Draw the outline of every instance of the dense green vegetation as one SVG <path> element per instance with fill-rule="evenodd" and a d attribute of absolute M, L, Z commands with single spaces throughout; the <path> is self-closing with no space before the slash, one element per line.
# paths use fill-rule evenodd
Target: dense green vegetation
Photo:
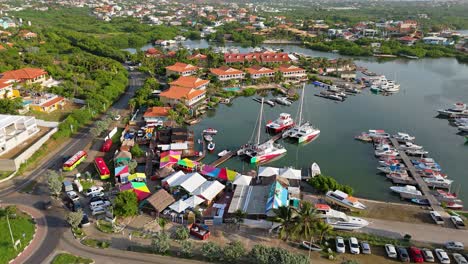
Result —
<path fill-rule="evenodd" d="M 13 99 L 0 99 L 0 114 L 17 114 L 19 109 L 20 109 L 23 107 L 21 98 L 17 98 Z"/>
<path fill-rule="evenodd" d="M 255 35 L 251 30 L 245 29 L 245 26 L 238 23 L 228 23 L 222 26 L 217 27 L 217 31 L 215 34 L 211 34 L 208 38 L 210 40 L 216 41 L 222 44 L 224 44 L 226 40 L 232 41 L 238 43 L 242 46 L 250 46 L 254 47 L 262 43 L 264 39 L 264 36 Z"/>
<path fill-rule="evenodd" d="M 329 176 L 319 175 L 318 175 L 308 180 L 310 181 L 307 181 L 317 190 L 324 193 L 328 191 L 340 190 L 350 195 L 352 195 L 354 191 L 351 186 L 339 184 L 335 179 Z"/>
<path fill-rule="evenodd" d="M 93 263 L 93 260 L 91 259 L 81 257 L 73 255 L 66 253 L 62 253 L 57 255 L 56 255 L 52 261 L 51 264 L 88 264 Z"/>

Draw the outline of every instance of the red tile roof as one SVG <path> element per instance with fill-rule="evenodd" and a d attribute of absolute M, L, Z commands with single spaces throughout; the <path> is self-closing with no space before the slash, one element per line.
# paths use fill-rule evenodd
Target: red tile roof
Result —
<path fill-rule="evenodd" d="M 281 72 L 292 72 L 303 71 L 305 70 L 301 68 L 294 65 L 282 65 L 280 66 L 279 66 L 278 70 Z"/>
<path fill-rule="evenodd" d="M 189 60 L 203 60 L 207 59 L 207 56 L 203 54 L 197 53 L 199 54 L 195 54 L 188 57 Z"/>
<path fill-rule="evenodd" d="M 246 69 L 248 73 L 252 74 L 259 74 L 263 73 L 265 74 L 269 73 L 273 73 L 276 71 L 265 67 L 257 66 L 253 66 L 251 67 Z"/>
<path fill-rule="evenodd" d="M 47 73 L 45 70 L 37 68 L 25 68 L 21 69 L 4 72 L 2 75 L 1 79 L 13 79 L 19 81 L 23 81 L 33 79 L 43 75 L 46 75 Z"/>
<path fill-rule="evenodd" d="M 59 96 L 51 100 L 47 101 L 40 105 L 43 107 L 49 107 L 60 102 L 64 100 L 64 98 Z"/>
<path fill-rule="evenodd" d="M 237 54 L 225 53 L 224 55 L 224 59 L 226 63 L 232 63 L 248 61 L 255 61 L 253 60 L 263 63 L 274 63 L 287 62 L 291 61 L 287 53 L 265 52 L 263 53 L 257 53 Z"/>
<path fill-rule="evenodd" d="M 144 117 L 155 117 L 168 116 L 168 111 L 172 108 L 168 107 L 151 107 L 147 109 L 144 114 Z"/>
<path fill-rule="evenodd" d="M 210 69 L 210 72 L 213 74 L 218 76 L 232 74 L 242 74 L 243 72 L 243 71 L 226 66 L 221 66 L 223 67 L 215 68 Z"/>
<path fill-rule="evenodd" d="M 162 97 L 179 100 L 184 99 L 190 100 L 202 94 L 206 93 L 206 91 L 204 90 L 194 90 L 190 88 L 177 86 L 172 86 L 167 90 L 165 91 L 160 94 L 160 97 Z"/>
<path fill-rule="evenodd" d="M 0 79 L 0 89 L 6 88 L 7 87 L 12 86 L 12 83 L 9 83 L 8 80 L 4 80 Z"/>
<path fill-rule="evenodd" d="M 415 41 L 418 39 L 409 36 L 405 36 L 398 39 L 401 41 L 409 42 L 413 41 Z"/>
<path fill-rule="evenodd" d="M 188 88 L 193 89 L 197 88 L 204 85 L 208 84 L 209 82 L 208 80 L 204 80 L 196 77 L 190 76 L 182 76 L 177 79 L 177 80 L 170 83 L 168 84 L 175 86 L 179 86 Z"/>
<path fill-rule="evenodd" d="M 162 52 L 155 48 L 149 48 L 146 52 L 147 55 L 162 55 Z"/>
<path fill-rule="evenodd" d="M 166 67 L 166 70 L 170 70 L 170 71 L 182 73 L 183 72 L 190 71 L 194 71 L 198 70 L 198 67 L 194 66 L 193 65 L 179 62 L 178 62 L 173 65 Z"/>

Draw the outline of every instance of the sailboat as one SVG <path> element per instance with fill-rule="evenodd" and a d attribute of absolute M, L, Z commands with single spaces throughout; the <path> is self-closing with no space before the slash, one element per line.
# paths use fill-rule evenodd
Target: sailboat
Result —
<path fill-rule="evenodd" d="M 259 163 L 265 163 L 269 161 L 286 153 L 286 149 L 280 145 L 275 143 L 273 140 L 269 140 L 261 144 L 260 143 L 261 127 L 263 112 L 264 99 L 262 97 L 261 102 L 261 107 L 257 127 L 258 129 L 255 143 L 249 143 L 243 146 L 237 151 L 237 155 L 247 155 L 250 159 L 250 163 L 254 164 Z"/>
<path fill-rule="evenodd" d="M 301 102 L 299 112 L 299 116 L 295 126 L 285 131 L 282 136 L 283 138 L 287 138 L 288 137 L 297 139 L 299 144 L 305 142 L 310 142 L 318 137 L 320 133 L 320 130 L 315 128 L 308 122 L 303 122 L 302 119 L 302 115 L 304 99 L 305 84 L 304 83 L 301 98 Z"/>

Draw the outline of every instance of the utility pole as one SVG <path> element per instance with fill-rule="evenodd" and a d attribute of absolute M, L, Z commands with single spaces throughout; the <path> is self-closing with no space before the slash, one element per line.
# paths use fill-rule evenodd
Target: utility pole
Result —
<path fill-rule="evenodd" d="M 11 236 L 12 244 L 15 250 L 17 250 L 14 239 L 13 234 L 11 228 L 11 226 L 9 220 L 9 215 L 7 211 L 7 216 L 6 214 L 7 220 L 9 231 Z"/>

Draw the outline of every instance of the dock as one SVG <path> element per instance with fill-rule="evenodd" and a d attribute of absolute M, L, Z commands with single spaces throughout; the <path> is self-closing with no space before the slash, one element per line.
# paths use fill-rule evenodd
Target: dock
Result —
<path fill-rule="evenodd" d="M 401 195 L 401 197 L 406 199 L 417 198 L 424 198 L 428 200 L 431 208 L 441 214 L 442 217 L 448 218 L 449 216 L 441 206 L 439 202 L 434 196 L 431 192 L 427 184 L 416 170 L 416 169 L 409 158 L 404 151 L 400 149 L 400 146 L 397 140 L 391 137 L 390 140 L 393 145 L 397 150 L 402 160 L 405 164 L 409 172 L 415 181 L 417 185 L 423 194 L 423 196 L 410 195 L 406 194 Z"/>
<path fill-rule="evenodd" d="M 208 165 L 213 166 L 215 167 L 218 166 L 223 163 L 230 159 L 231 158 L 236 155 L 237 151 L 230 151 L 223 156 L 219 158 L 213 162 Z"/>

